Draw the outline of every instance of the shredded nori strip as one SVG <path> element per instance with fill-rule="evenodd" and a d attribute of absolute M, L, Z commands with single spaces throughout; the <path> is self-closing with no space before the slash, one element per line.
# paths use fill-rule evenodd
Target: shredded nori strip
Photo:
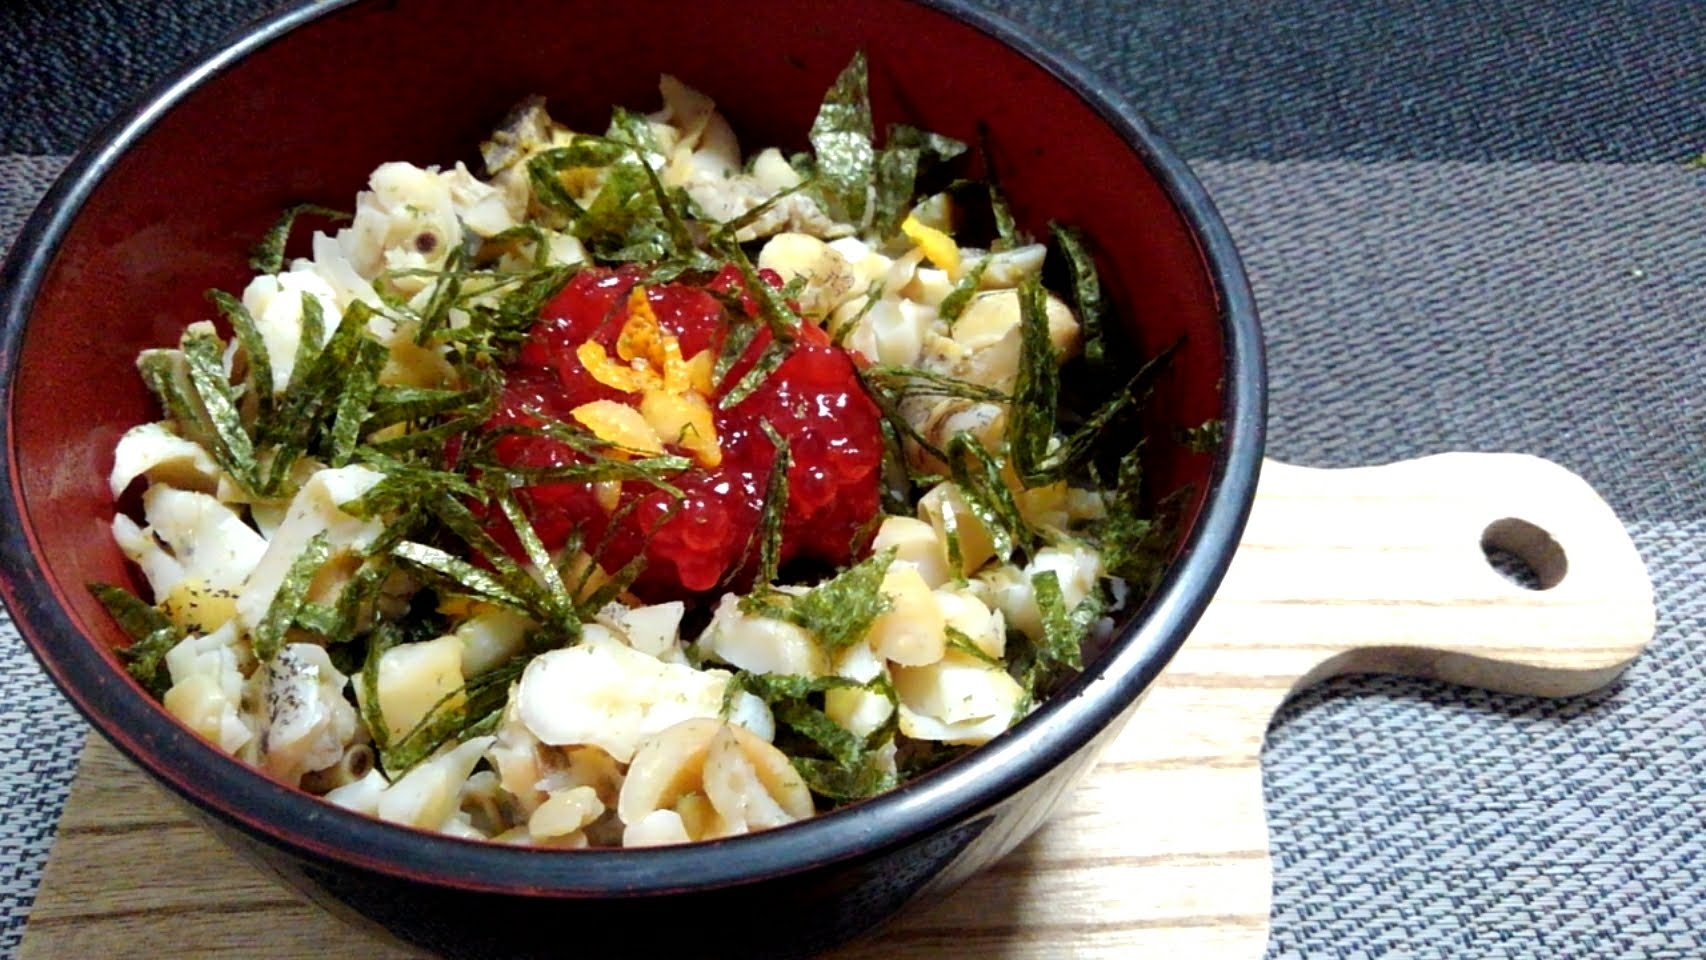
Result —
<path fill-rule="evenodd" d="M 163 672 L 165 654 L 185 637 L 185 633 L 157 608 L 148 604 L 126 589 L 109 584 L 96 582 L 87 587 L 133 642 L 118 652 L 128 672 L 154 696 L 163 697 L 170 686 L 170 677 Z"/>
<path fill-rule="evenodd" d="M 992 258 L 987 256 L 980 259 L 960 277 L 952 291 L 943 300 L 938 308 L 938 317 L 951 328 L 974 298 Z"/>
<path fill-rule="evenodd" d="M 1086 361 L 1095 369 L 1106 363 L 1106 348 L 1103 332 L 1106 308 L 1094 259 L 1081 235 L 1073 228 L 1050 221 L 1052 243 L 1066 262 L 1070 284 L 1071 306 L 1080 323 Z"/>
<path fill-rule="evenodd" d="M 271 661 L 283 644 L 288 631 L 294 624 L 298 612 L 308 600 L 308 591 L 314 577 L 332 556 L 332 550 L 326 534 L 320 533 L 311 539 L 302 552 L 292 562 L 265 613 L 253 631 L 252 641 L 254 655 L 263 663 Z"/>
<path fill-rule="evenodd" d="M 874 132 L 868 95 L 868 67 L 863 51 L 856 53 L 825 95 L 808 135 L 813 151 L 816 192 L 829 217 L 861 227 L 866 223 L 869 190 L 872 184 L 876 155 L 873 143 Z"/>
<path fill-rule="evenodd" d="M 1021 322 L 1021 360 L 1008 417 L 1008 444 L 1014 467 L 1022 483 L 1030 488 L 1045 481 L 1044 466 L 1056 422 L 1059 382 L 1054 350 L 1049 334 L 1044 290 L 1036 277 L 1027 277 L 1019 287 Z"/>
<path fill-rule="evenodd" d="M 788 622 L 811 632 L 827 650 L 839 650 L 854 644 L 866 635 L 877 618 L 892 608 L 892 602 L 880 588 L 895 555 L 895 550 L 891 548 L 874 554 L 798 595 L 772 591 L 761 591 L 742 598 L 739 609 L 751 615 L 764 616 Z"/>
<path fill-rule="evenodd" d="M 256 405 L 256 419 L 265 419 L 270 415 L 274 401 L 273 369 L 265 341 L 258 329 L 252 316 L 240 300 L 222 291 L 212 290 L 206 294 L 232 327 L 234 335 L 242 347 L 247 360 L 247 388 Z"/>
<path fill-rule="evenodd" d="M 257 274 L 276 274 L 283 268 L 284 254 L 290 234 L 297 219 L 305 215 L 317 216 L 336 221 L 350 220 L 352 215 L 341 211 L 314 204 L 298 204 L 285 210 L 277 222 L 257 244 L 252 252 L 249 265 Z"/>
<path fill-rule="evenodd" d="M 872 214 L 869 234 L 879 238 L 895 235 L 907 215 L 918 192 L 918 181 L 933 165 L 949 161 L 965 152 L 967 146 L 963 142 L 903 124 L 895 124 L 888 127 L 883 149 L 876 155 L 872 180 Z"/>

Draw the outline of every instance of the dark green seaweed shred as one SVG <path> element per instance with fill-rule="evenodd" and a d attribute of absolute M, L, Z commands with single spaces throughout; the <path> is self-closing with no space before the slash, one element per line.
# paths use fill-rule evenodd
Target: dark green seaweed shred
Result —
<path fill-rule="evenodd" d="M 1024 519 L 1002 474 L 1002 463 L 970 434 L 961 433 L 950 441 L 948 452 L 951 474 L 963 502 L 989 535 L 997 560 L 1010 560 L 1015 550 L 1029 550 L 1034 538 L 1031 528 Z"/>
<path fill-rule="evenodd" d="M 778 577 L 784 522 L 788 508 L 788 476 L 792 463 L 792 452 L 787 439 L 780 435 L 768 421 L 760 419 L 760 427 L 773 448 L 771 469 L 766 484 L 765 497 L 759 523 L 750 534 L 743 554 L 749 561 L 756 552 L 757 562 L 756 584 L 762 587 L 774 583 Z"/>
<path fill-rule="evenodd" d="M 362 672 L 361 711 L 379 752 L 381 773 L 393 782 L 450 744 L 495 732 L 505 710 L 510 686 L 518 679 L 531 659 L 543 650 L 529 649 L 474 677 L 436 701 L 419 721 L 399 736 L 393 737 L 378 701 L 378 676 L 384 652 L 408 642 L 417 642 L 393 624 L 382 624 L 369 639 L 368 657 Z"/>
<path fill-rule="evenodd" d="M 137 367 L 146 385 L 156 395 L 168 417 L 176 424 L 180 435 L 199 444 L 213 455 L 218 448 L 218 436 L 190 381 L 188 363 L 182 351 L 174 349 L 148 349 L 139 354 Z"/>
<path fill-rule="evenodd" d="M 507 704 L 509 688 L 520 676 L 534 654 L 524 652 L 487 671 L 469 679 L 461 687 L 442 696 L 413 727 L 380 750 L 381 765 L 386 776 L 394 781 L 448 745 L 492 733 L 500 723 Z"/>
<path fill-rule="evenodd" d="M 611 480 L 644 482 L 678 499 L 683 494 L 667 479 L 693 467 L 693 459 L 670 454 L 651 455 L 604 441 L 578 425 L 535 413 L 536 423 L 527 428 L 507 427 L 489 431 L 465 459 L 465 464 L 492 472 L 501 472 L 516 485 Z M 503 464 L 487 451 L 497 440 L 520 433 L 549 438 L 586 457 L 585 461 L 545 467 L 516 467 Z"/>
<path fill-rule="evenodd" d="M 377 608 L 386 583 L 395 571 L 395 566 L 377 550 L 356 569 L 337 597 L 333 612 L 334 619 L 321 634 L 331 644 L 346 646 L 359 637 L 377 616 Z"/>
<path fill-rule="evenodd" d="M 184 334 L 181 345 L 191 383 L 215 439 L 210 452 L 223 469 L 246 488 L 253 489 L 256 458 L 252 441 L 243 423 L 236 394 L 223 369 L 222 358 L 224 344 L 213 333 L 191 329 Z"/>
<path fill-rule="evenodd" d="M 870 284 L 865 293 L 863 302 L 853 316 L 837 325 L 832 333 L 832 342 L 835 346 L 845 348 L 846 340 L 858 327 L 879 301 L 884 285 L 883 279 L 877 279 Z"/>
<path fill-rule="evenodd" d="M 111 584 L 96 582 L 87 587 L 133 642 L 118 652 L 131 676 L 156 697 L 163 697 L 171 684 L 169 675 L 163 671 L 165 655 L 185 637 L 185 632 L 177 627 L 164 613 L 137 597 L 129 591 Z"/>
<path fill-rule="evenodd" d="M 572 223 L 571 230 L 598 257 L 607 262 L 649 262 L 670 260 L 694 249 L 669 192 L 664 189 L 641 148 L 616 140 L 605 140 L 622 150 L 604 170 L 602 184 L 583 214 Z"/>
<path fill-rule="evenodd" d="M 748 614 L 768 617 L 791 623 L 812 633 L 824 648 L 833 651 L 846 648 L 866 636 L 876 619 L 892 607 L 892 603 L 880 586 L 896 554 L 891 548 L 872 555 L 798 595 L 774 591 L 761 591 L 740 600 L 740 609 Z"/>
<path fill-rule="evenodd" d="M 791 343 L 798 335 L 799 330 L 804 321 L 782 293 L 763 279 L 742 247 L 730 240 L 719 250 L 740 274 L 746 291 L 757 305 L 759 316 L 768 326 L 776 339 Z"/>
<path fill-rule="evenodd" d="M 511 490 L 503 489 L 493 492 L 492 500 L 496 502 L 518 539 L 529 562 L 546 590 L 560 597 L 563 604 L 572 604 L 572 600 L 553 559 L 550 555 L 523 509 Z"/>
<path fill-rule="evenodd" d="M 529 261 L 534 272 L 550 267 L 548 260 L 550 249 L 549 240 L 544 229 L 535 223 L 524 223 L 506 229 L 486 239 L 479 249 L 481 265 L 488 264 L 506 254 L 513 253 L 519 255 L 524 247 L 530 250 Z"/>
<path fill-rule="evenodd" d="M 1079 625 L 1073 611 L 1067 608 L 1057 572 L 1050 570 L 1043 570 L 1032 574 L 1030 579 L 1043 626 L 1044 637 L 1041 647 L 1042 659 L 1048 663 L 1076 669 L 1081 668 L 1081 646 L 1087 624 Z"/>
<path fill-rule="evenodd" d="M 863 740 L 828 717 L 823 711 L 800 700 L 789 700 L 773 706 L 773 713 L 777 722 L 806 737 L 829 754 L 831 758 L 844 767 L 856 764 L 864 752 Z"/>
<path fill-rule="evenodd" d="M 898 776 L 877 760 L 874 754 L 867 754 L 860 762 L 853 766 L 839 765 L 823 759 L 810 757 L 791 757 L 794 767 L 814 794 L 836 802 L 848 802 L 868 798 L 894 789 L 900 781 Z"/>
<path fill-rule="evenodd" d="M 1139 367 L 1124 384 L 1119 387 L 1064 439 L 1062 443 L 1032 475 L 1032 485 L 1040 485 L 1071 477 L 1092 461 L 1099 452 L 1107 448 L 1114 435 L 1120 432 L 1116 427 L 1129 424 L 1131 416 L 1145 405 L 1153 390 L 1156 378 L 1167 366 L 1176 348 L 1176 344 Z"/>
<path fill-rule="evenodd" d="M 657 532 L 676 517 L 683 508 L 683 501 L 678 498 L 670 504 L 665 512 L 654 517 L 646 529 L 641 546 L 630 559 L 613 573 L 609 573 L 605 582 L 596 588 L 591 588 L 592 579 L 599 569 L 590 564 L 585 566 L 574 589 L 575 595 L 584 597 L 581 606 L 584 618 L 589 619 L 605 606 L 625 592 L 644 571 L 648 549 Z M 609 551 L 617 530 L 641 503 L 639 499 L 629 499 L 621 504 L 613 515 L 603 537 L 588 553 L 596 563 L 602 564 Z M 562 553 L 567 561 L 581 544 L 579 531 L 574 531 Z"/>
<path fill-rule="evenodd" d="M 907 739 L 897 742 L 896 765 L 900 780 L 907 781 L 929 772 L 965 754 L 972 748 L 962 745 L 950 745 L 932 741 Z"/>
<path fill-rule="evenodd" d="M 468 390 L 432 388 L 392 384 L 378 384 L 374 388 L 369 399 L 365 424 L 367 431 L 372 432 L 399 424 L 429 422 L 453 413 L 470 411 L 483 421 L 489 414 L 487 397 Z"/>
<path fill-rule="evenodd" d="M 1103 332 L 1106 308 L 1094 259 L 1080 233 L 1076 229 L 1051 221 L 1050 229 L 1054 247 L 1061 253 L 1067 267 L 1072 310 L 1080 322 L 1085 360 L 1094 368 L 1102 367 L 1107 360 Z"/>
<path fill-rule="evenodd" d="M 1009 395 L 998 389 L 918 367 L 874 364 L 864 369 L 864 382 L 882 390 L 896 401 L 916 397 L 935 397 L 964 399 L 976 402 L 1003 403 L 1011 399 Z"/>
<path fill-rule="evenodd" d="M 345 377 L 366 337 L 367 324 L 373 310 L 360 300 L 350 305 L 327 341 L 306 363 L 299 362 L 293 374 L 290 388 L 281 400 L 269 431 L 258 439 L 263 443 L 275 443 L 294 451 L 309 452 L 336 412 L 337 400 Z"/>
<path fill-rule="evenodd" d="M 270 416 L 274 402 L 274 387 L 270 357 L 265 342 L 251 314 L 240 300 L 222 291 L 212 290 L 207 293 L 208 298 L 220 311 L 232 328 L 234 336 L 242 347 L 246 358 L 246 382 L 248 395 L 253 397 L 257 419 L 264 419 Z"/>
<path fill-rule="evenodd" d="M 983 167 L 983 178 L 981 185 L 988 204 L 996 235 L 991 245 L 992 252 L 999 252 L 1026 245 L 1031 241 L 1018 227 L 1000 183 L 1000 178 L 988 135 L 987 127 L 980 123 L 979 127 L 978 148 Z"/>
<path fill-rule="evenodd" d="M 312 365 L 314 358 L 323 347 L 326 341 L 324 309 L 319 298 L 304 291 L 301 295 L 300 311 L 302 327 L 292 368 L 298 377 Z M 259 427 L 257 432 L 264 436 L 267 432 Z"/>
<path fill-rule="evenodd" d="M 565 218 L 568 223 L 577 224 L 589 214 L 562 183 L 561 174 L 570 170 L 586 168 L 608 168 L 630 153 L 630 146 L 599 137 L 578 136 L 568 145 L 539 152 L 528 159 L 526 169 L 534 198 L 545 208 Z"/>
<path fill-rule="evenodd" d="M 298 204 L 287 209 L 257 244 L 252 252 L 249 265 L 257 274 L 276 274 L 283 268 L 285 251 L 290 234 L 297 219 L 305 215 L 317 216 L 334 221 L 351 220 L 351 214 L 315 204 Z"/>
<path fill-rule="evenodd" d="M 294 626 L 325 639 L 335 635 L 343 627 L 337 606 L 313 601 L 304 601 L 295 612 Z"/>
<path fill-rule="evenodd" d="M 1008 446 L 1015 470 L 1021 482 L 1030 488 L 1046 481 L 1045 464 L 1056 423 L 1059 381 L 1055 350 L 1049 335 L 1045 294 L 1039 280 L 1028 276 L 1019 286 L 1021 325 L 1021 359 L 1008 416 Z"/>
<path fill-rule="evenodd" d="M 653 156 L 661 157 L 662 153 L 648 120 L 644 116 L 619 108 L 614 108 L 608 138 L 628 145 L 634 150 L 633 163 L 646 174 L 649 190 L 658 207 L 658 214 L 669 237 L 673 255 L 696 249 L 694 238 L 677 207 L 675 200 L 664 187 L 649 159 Z"/>
<path fill-rule="evenodd" d="M 835 220 L 860 226 L 866 223 L 869 194 L 873 179 L 876 155 L 873 143 L 874 131 L 868 95 L 868 65 L 862 50 L 854 56 L 825 95 L 809 133 L 813 154 L 817 197 L 828 215 Z"/>
<path fill-rule="evenodd" d="M 365 662 L 358 678 L 359 690 L 358 702 L 363 722 L 381 756 L 390 744 L 390 728 L 384 716 L 378 690 L 380 667 L 384 653 L 406 639 L 403 627 L 397 623 L 381 621 L 367 638 Z"/>
<path fill-rule="evenodd" d="M 513 608 L 525 609 L 527 602 L 498 577 L 444 550 L 417 542 L 404 541 L 391 548 L 393 556 L 432 578 L 452 585 L 467 595 L 477 599 Z"/>
<path fill-rule="evenodd" d="M 1111 490 L 1105 491 L 1106 515 L 1096 526 L 1096 539 L 1106 568 L 1110 575 L 1121 578 L 1141 597 L 1154 588 L 1170 556 L 1185 502 L 1192 490 L 1188 487 L 1175 491 L 1162 499 L 1151 512 L 1144 507 L 1143 474 L 1140 446 L 1128 452 L 1119 462 L 1116 481 Z"/>
<path fill-rule="evenodd" d="M 881 515 L 910 516 L 913 511 L 913 487 L 900 434 L 886 417 L 879 422 L 883 442 L 881 475 L 885 481 L 880 485 L 881 503 Z"/>
<path fill-rule="evenodd" d="M 294 624 L 298 612 L 308 599 L 308 592 L 314 577 L 332 556 L 332 550 L 325 532 L 313 537 L 298 556 L 294 558 L 261 620 L 254 628 L 252 642 L 254 655 L 263 663 L 271 661 L 283 644 L 288 631 Z"/>
<path fill-rule="evenodd" d="M 762 328 L 761 322 L 746 317 L 737 304 L 734 310 L 726 312 L 728 323 L 722 345 L 713 367 L 712 382 L 719 386 L 744 356 Z"/>
<path fill-rule="evenodd" d="M 938 316 L 951 330 L 954 324 L 974 298 L 978 291 L 983 277 L 992 260 L 991 256 L 984 256 L 964 272 L 953 288 L 938 307 Z"/>
<path fill-rule="evenodd" d="M 889 720 L 863 738 L 831 720 L 821 705 L 823 695 L 832 690 L 862 690 L 882 696 L 897 708 L 898 698 L 891 683 L 882 674 L 867 683 L 841 677 L 808 677 L 778 674 L 755 674 L 741 671 L 732 678 L 725 689 L 723 712 L 726 717 L 738 692 L 749 692 L 769 705 L 778 727 L 777 740 L 812 792 L 835 803 L 864 798 L 892 788 L 896 781 L 880 758 L 880 750 L 895 739 L 899 710 L 891 709 Z"/>
<path fill-rule="evenodd" d="M 900 397 L 884 387 L 884 374 L 873 375 L 870 369 L 855 369 L 867 395 L 878 408 L 884 419 L 885 426 L 891 428 L 899 436 L 912 441 L 925 453 L 939 462 L 945 462 L 948 458 L 946 452 L 926 437 L 905 415 L 900 406 Z"/>
<path fill-rule="evenodd" d="M 792 346 L 789 342 L 773 338 L 765 347 L 751 367 L 719 398 L 717 405 L 719 409 L 728 410 L 737 406 L 763 385 L 766 379 L 784 363 L 792 352 Z"/>
<path fill-rule="evenodd" d="M 469 257 L 465 247 L 456 247 L 449 252 L 432 286 L 432 292 L 425 306 L 419 311 L 418 326 L 415 332 L 415 342 L 420 346 L 433 341 L 450 321 L 450 312 L 458 302 L 470 270 Z"/>
<path fill-rule="evenodd" d="M 777 192 L 737 217 L 719 223 L 709 235 L 707 246 L 711 249 L 719 249 L 731 241 L 738 241 L 737 234 L 760 221 L 789 197 L 804 193 L 808 195 L 818 186 L 814 176 L 803 178 L 795 185 Z"/>
<path fill-rule="evenodd" d="M 361 439 L 380 374 L 389 356 L 387 349 L 375 340 L 365 339 L 359 344 L 336 404 L 329 436 L 328 460 L 332 467 L 341 467 L 350 463 Z"/>
<path fill-rule="evenodd" d="M 904 124 L 893 124 L 888 128 L 883 149 L 876 154 L 872 182 L 872 214 L 869 233 L 879 238 L 893 236 L 911 209 L 920 176 L 936 164 L 951 160 L 965 152 L 966 143 Z"/>
<path fill-rule="evenodd" d="M 946 646 L 987 666 L 1005 671 L 1006 664 L 999 658 L 986 653 L 971 637 L 949 624 L 946 628 Z"/>

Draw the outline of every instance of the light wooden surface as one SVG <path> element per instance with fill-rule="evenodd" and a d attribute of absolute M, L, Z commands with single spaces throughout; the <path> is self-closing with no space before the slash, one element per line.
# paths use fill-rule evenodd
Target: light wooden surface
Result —
<path fill-rule="evenodd" d="M 903 917 L 872 940 L 841 950 L 835 960 L 1164 956 L 1208 960 L 1255 960 L 1266 943 L 1272 881 L 1258 757 L 1269 720 L 1288 694 L 1336 672 L 1368 671 L 1423 675 L 1514 692 L 1559 696 L 1586 692 L 1612 679 L 1650 640 L 1654 627 L 1653 593 L 1638 555 L 1613 512 L 1579 478 L 1545 461 L 1518 455 L 1448 454 L 1389 466 L 1328 472 L 1267 463 L 1249 526 L 1226 579 L 1202 622 L 1133 719 L 1059 816 L 1013 854 L 942 902 Z M 359 955 L 380 960 L 419 955 L 367 940 L 229 853 L 103 742 L 94 737 L 84 756 L 23 942 L 22 960 L 118 956 L 250 958 L 263 946 L 269 960 Z M 1525 558 L 1551 588 L 1527 591 L 1488 565 L 1480 544 L 1490 528 L 1497 544 Z"/>

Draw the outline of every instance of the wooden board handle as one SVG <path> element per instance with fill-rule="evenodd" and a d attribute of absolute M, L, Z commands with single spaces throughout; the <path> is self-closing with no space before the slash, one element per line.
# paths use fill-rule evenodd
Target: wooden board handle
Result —
<path fill-rule="evenodd" d="M 1597 689 L 1616 675 L 1651 638 L 1656 624 L 1652 589 L 1639 554 L 1617 517 L 1585 481 L 1550 461 L 1526 455 L 1453 453 L 1382 466 L 1331 471 L 1265 463 L 1256 505 L 1230 572 L 1188 646 L 1186 666 L 1200 670 L 1218 649 L 1240 659 L 1234 673 L 1294 679 L 1294 690 L 1333 673 L 1357 671 L 1417 675 L 1515 693 L 1562 697 Z M 1526 561 L 1542 589 L 1524 588 L 1491 567 L 1483 546 L 1498 547 Z M 1276 645 L 1286 651 L 1277 659 L 1266 652 Z M 1262 640 L 1278 633 L 1279 645 Z"/>

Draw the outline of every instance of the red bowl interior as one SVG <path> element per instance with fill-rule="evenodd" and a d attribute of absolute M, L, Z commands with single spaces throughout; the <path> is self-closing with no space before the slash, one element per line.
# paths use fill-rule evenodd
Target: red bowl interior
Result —
<path fill-rule="evenodd" d="M 249 38 L 246 56 L 218 59 L 109 132 L 110 141 L 75 167 L 28 230 L 8 270 L 11 326 L 6 419 L 11 495 L 39 576 L 36 597 L 53 595 L 78 632 L 50 637 L 18 615 L 37 646 L 123 643 L 122 637 L 84 585 L 132 578 L 108 531 L 114 508 L 105 481 L 114 444 L 127 427 L 159 416 L 133 368 L 141 348 L 174 344 L 185 323 L 213 316 L 203 291 L 242 289 L 249 247 L 290 204 L 307 201 L 348 209 L 374 166 L 389 159 L 442 164 L 473 159 L 476 145 L 512 103 L 530 92 L 547 94 L 558 117 L 581 129 L 602 130 L 612 104 L 652 109 L 658 73 L 669 71 L 714 97 L 750 151 L 772 143 L 800 149 L 823 91 L 858 48 L 867 52 L 878 125 L 900 120 L 974 142 L 983 130 L 1022 226 L 1039 235 L 1051 219 L 1078 226 L 1098 250 L 1104 286 L 1138 348 L 1148 354 L 1183 340 L 1154 405 L 1163 424 L 1179 428 L 1227 417 L 1238 444 L 1236 490 L 1223 491 L 1228 458 L 1193 455 L 1164 440 L 1155 447 L 1152 477 L 1158 491 L 1193 485 L 1186 528 L 1195 527 L 1214 496 L 1226 499 L 1198 578 L 1174 589 L 1171 609 L 1193 619 L 1223 567 L 1248 501 L 1260 433 L 1258 345 L 1241 275 L 1227 245 L 1210 257 L 1200 232 L 1214 215 L 1175 159 L 1157 158 L 1126 117 L 975 25 L 934 7 L 896 0 L 824 5 L 775 0 L 681 4 L 656 0 L 577 5 L 505 0 L 479 5 L 482 24 L 520 24 L 525 43 L 499 44 L 471 25 L 466 4 L 405 0 L 348 5 L 282 33 Z M 102 718 L 101 696 L 133 697 L 116 666 L 107 676 L 71 675 L 48 649 L 43 659 L 95 721 L 168 779 L 183 780 L 147 761 L 149 731 L 122 731 Z M 1164 656 L 1181 639 L 1187 623 L 1153 642 Z M 1227 338 L 1238 322 L 1249 326 L 1237 359 Z M 1244 315 L 1229 321 L 1228 297 Z"/>

